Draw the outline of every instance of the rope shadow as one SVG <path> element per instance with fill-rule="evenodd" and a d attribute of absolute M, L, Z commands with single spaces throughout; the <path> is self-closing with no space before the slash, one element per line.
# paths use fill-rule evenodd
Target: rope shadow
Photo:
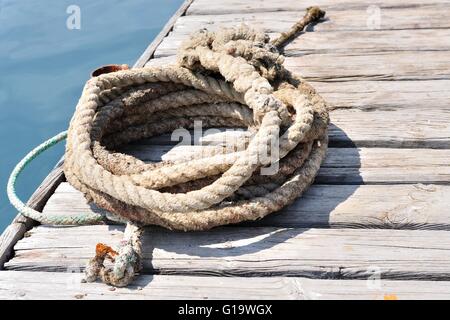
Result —
<path fill-rule="evenodd" d="M 196 258 L 222 259 L 225 266 L 227 257 L 238 257 L 256 253 L 269 249 L 286 242 L 313 228 L 354 227 L 356 226 L 334 225 L 331 216 L 332 212 L 353 194 L 363 182 L 359 172 L 361 165 L 359 152 L 354 143 L 337 125 L 331 124 L 329 128 L 330 143 L 327 156 L 313 185 L 296 201 L 291 205 L 258 221 L 239 223 L 241 224 L 219 227 L 209 231 L 195 232 L 184 232 L 168 231 L 159 227 L 147 227 L 143 240 L 144 264 L 144 273 L 197 274 L 214 274 L 214 270 L 206 268 L 193 270 L 189 266 L 189 257 Z M 186 262 L 185 266 L 178 265 L 172 269 L 161 268 L 154 264 L 153 257 L 155 249 L 178 254 L 185 256 Z M 337 162 L 340 155 L 345 155 L 346 159 L 353 159 L 346 163 L 345 167 Z M 235 270 L 219 270 L 232 275 L 238 275 Z M 326 191 L 335 191 L 331 195 Z"/>

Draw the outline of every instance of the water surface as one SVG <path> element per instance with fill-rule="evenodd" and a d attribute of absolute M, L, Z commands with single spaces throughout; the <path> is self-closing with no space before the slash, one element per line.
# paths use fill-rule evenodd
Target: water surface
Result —
<path fill-rule="evenodd" d="M 112 63 L 124 63 L 132 65 L 180 5 L 183 0 L 98 0 L 94 1 L 82 0 L 0 0 L 0 187 L 0 233 L 8 225 L 17 212 L 9 204 L 6 194 L 7 177 L 14 166 L 29 150 L 44 140 L 66 129 L 84 84 L 92 70 L 101 65 Z M 45 154 L 20 177 L 18 193 L 22 199 L 27 199 L 64 153 L 63 144 Z M 77 11 L 79 7 L 80 16 L 78 21 Z"/>

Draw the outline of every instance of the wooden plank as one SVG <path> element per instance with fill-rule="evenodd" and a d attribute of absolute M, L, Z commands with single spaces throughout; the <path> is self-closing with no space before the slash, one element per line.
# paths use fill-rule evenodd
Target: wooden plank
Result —
<path fill-rule="evenodd" d="M 447 89 L 450 85 L 447 72 L 450 68 L 444 67 L 450 63 L 449 59 L 445 56 L 447 52 L 433 53 L 428 51 L 420 52 L 395 52 L 373 53 L 370 59 L 357 54 L 353 53 L 339 53 L 305 56 L 286 59 L 286 65 L 291 67 L 291 69 L 316 81 L 309 81 L 334 108 L 354 108 L 366 110 L 395 110 L 403 108 L 415 108 L 424 107 L 436 109 L 447 109 L 450 101 L 450 93 Z M 404 80 L 409 79 L 415 81 L 366 81 L 371 79 L 384 80 Z M 173 58 L 167 58 L 151 64 L 171 62 Z M 372 60 L 374 64 L 364 63 L 364 60 Z M 423 61 L 420 63 L 414 63 L 413 59 Z M 445 80 L 425 81 L 431 79 L 443 79 Z M 392 61 L 401 61 L 393 65 Z M 329 62 L 335 59 L 334 65 Z M 330 81 L 333 83 L 327 83 L 323 81 Z M 391 64 L 385 64 L 388 60 Z M 350 56 L 347 60 L 345 56 Z M 411 67 L 412 63 L 416 67 Z"/>
<path fill-rule="evenodd" d="M 242 277 L 209 277 L 150 275 L 142 275 L 136 278 L 132 284 L 126 288 L 117 288 L 113 291 L 102 283 L 79 283 L 82 275 L 78 273 L 64 273 L 30 272 L 22 271 L 18 272 L 4 271 L 0 273 L 0 299 L 81 299 L 85 300 L 96 299 L 178 299 L 184 300 L 197 299 L 216 299 L 289 300 L 294 299 L 298 300 L 347 299 L 381 300 L 386 299 L 415 299 L 419 300 L 430 299 L 450 299 L 450 282 L 444 281 L 405 281 L 375 280 L 371 281 L 359 280 L 321 280 L 293 277 L 248 278 Z"/>
<path fill-rule="evenodd" d="M 389 111 L 379 110 L 375 112 L 367 112 L 360 110 L 336 110 L 330 113 L 332 123 L 329 128 L 330 146 L 339 147 L 347 147 L 351 146 L 364 147 L 412 148 L 450 148 L 450 110 L 439 109 L 435 108 L 423 108 L 417 109 L 403 108 L 405 109 L 387 110 Z"/>
<path fill-rule="evenodd" d="M 450 92 L 447 88 L 450 86 L 450 80 L 430 80 L 428 81 L 355 81 L 333 82 L 322 82 L 310 81 L 310 83 L 329 104 L 333 108 L 341 108 L 360 109 L 366 111 L 377 111 L 381 110 L 385 111 L 398 110 L 404 108 L 410 108 L 411 113 L 415 111 L 420 108 L 429 111 L 441 109 L 449 110 Z"/>
<path fill-rule="evenodd" d="M 449 287 L 444 281 L 395 281 L 383 280 L 379 281 L 379 287 L 377 280 L 372 281 L 344 280 L 328 280 L 300 279 L 300 286 L 304 291 L 308 299 L 315 300 L 315 299 L 322 300 L 382 300 L 413 300 L 442 299 L 447 300 Z"/>
<path fill-rule="evenodd" d="M 372 30 L 430 29 L 435 28 L 446 28 L 450 27 L 450 23 L 447 12 L 450 10 L 450 3 L 435 3 L 425 7 L 418 6 L 387 8 L 370 10 L 372 9 L 368 6 L 356 9 L 338 10 L 328 10 L 326 13 L 326 19 L 315 25 L 306 29 L 307 32 L 313 30 L 317 32 L 361 30 L 361 31 Z M 209 30 L 216 30 L 221 27 L 232 27 L 244 23 L 269 33 L 280 33 L 287 30 L 305 14 L 305 10 L 290 10 L 292 11 L 236 13 L 229 14 L 197 15 L 188 15 L 180 17 L 174 25 L 173 30 L 177 33 L 189 33 L 202 28 L 206 28 Z"/>
<path fill-rule="evenodd" d="M 2 270 L 5 262 L 13 255 L 13 248 L 17 241 L 22 238 L 26 231 L 33 227 L 36 223 L 35 221 L 19 214 L 15 218 L 9 226 L 5 229 L 0 237 L 0 270 Z M 63 161 L 61 159 L 55 167 L 43 181 L 30 198 L 27 203 L 28 206 L 38 211 L 42 211 L 46 203 L 61 182 L 64 181 L 64 176 L 62 168 Z"/>
<path fill-rule="evenodd" d="M 341 53 L 368 53 L 392 51 L 450 51 L 450 42 L 446 40 L 450 37 L 450 29 L 418 29 L 416 30 L 378 30 L 356 31 L 306 32 L 296 38 L 285 48 L 284 52 L 286 56 L 302 56 L 308 54 Z M 154 55 L 156 57 L 162 57 L 176 54 L 177 49 L 183 41 L 188 38 L 188 34 L 176 33 L 172 32 L 161 43 Z M 268 33 L 271 38 L 278 36 L 278 33 Z"/>
<path fill-rule="evenodd" d="M 357 54 L 347 53 L 341 54 L 337 53 L 329 54 L 312 54 L 299 57 L 286 59 L 285 66 L 290 70 L 300 75 L 310 81 L 353 81 L 376 80 L 421 80 L 450 79 L 450 53 L 445 51 L 399 52 L 391 52 L 366 53 L 361 55 Z"/>
<path fill-rule="evenodd" d="M 298 199 L 291 205 L 277 213 L 260 220 L 247 223 L 243 225 L 254 226 L 289 227 L 358 228 L 413 229 L 425 229 L 450 230 L 450 215 L 447 196 L 450 192 L 450 186 L 428 185 L 414 184 L 416 185 L 392 185 L 388 186 L 374 185 L 313 185 Z M 72 215 L 90 212 L 101 213 L 106 213 L 93 204 L 87 204 L 82 194 L 67 183 L 62 183 L 51 197 L 44 209 L 44 213 L 66 215 Z"/>
<path fill-rule="evenodd" d="M 415 280 L 450 280 L 450 231 L 366 229 L 316 229 L 257 227 L 223 227 L 203 232 L 173 232 L 154 227 L 146 230 L 143 239 L 144 273 L 192 275 L 245 276 L 296 276 L 312 278 L 345 279 L 365 279 L 376 274 L 384 279 Z M 59 227 L 40 226 L 30 230 L 28 236 L 19 241 L 15 246 L 16 256 L 5 264 L 5 269 L 12 270 L 57 271 L 82 270 L 86 262 L 94 253 L 95 244 L 99 242 L 117 246 L 122 238 L 124 226 L 95 226 Z"/>
<path fill-rule="evenodd" d="M 450 114 L 448 110 L 450 98 L 447 88 L 450 82 L 446 81 L 400 81 L 396 82 L 382 81 L 369 81 L 326 83 L 314 81 L 312 84 L 330 104 L 333 108 L 342 108 L 342 110 L 335 110 L 331 112 L 330 146 L 386 147 L 431 148 L 449 148 L 449 132 Z M 153 59 L 151 65 L 156 65 L 167 62 L 167 58 Z M 313 55 L 300 58 L 287 59 L 287 65 L 292 61 L 299 60 L 317 55 Z M 405 74 L 396 73 L 395 78 L 406 78 Z M 380 73 L 382 77 L 390 77 L 390 75 Z M 357 73 L 350 77 L 358 78 Z M 376 110 L 378 112 L 363 112 Z M 332 72 L 337 72 L 338 67 Z M 409 76 L 414 77 L 413 72 Z M 326 74 L 321 80 L 327 77 Z M 343 65 L 342 70 L 346 69 Z"/>
<path fill-rule="evenodd" d="M 428 183 L 448 184 L 450 180 L 450 149 L 403 149 L 381 148 L 329 148 L 327 156 L 321 167 L 315 181 L 321 184 L 400 184 Z M 209 148 L 209 146 L 180 146 L 141 144 L 133 144 L 123 147 L 121 151 L 132 155 L 144 161 L 151 162 L 161 161 L 161 159 L 170 160 L 181 159 L 190 154 L 189 148 L 195 153 L 201 153 L 203 148 Z"/>
<path fill-rule="evenodd" d="M 329 147 L 366 147 L 389 148 L 450 148 L 450 110 L 433 108 L 428 109 L 424 108 L 402 108 L 393 110 L 378 110 L 375 112 L 368 112 L 358 109 L 341 109 L 335 110 L 330 113 L 331 119 L 331 123 L 329 127 Z M 178 139 L 171 141 L 170 134 L 163 135 L 139 141 L 138 144 L 174 145 L 179 143 Z"/>
<path fill-rule="evenodd" d="M 330 148 L 327 156 L 320 170 L 316 179 L 316 183 L 331 184 L 384 184 L 407 183 L 441 183 L 446 184 L 450 181 L 449 150 L 413 149 L 357 148 Z"/>
<path fill-rule="evenodd" d="M 311 54 L 298 57 L 287 57 L 285 63 L 286 68 L 300 75 L 308 81 L 325 82 L 352 81 L 383 80 L 429 80 L 450 79 L 450 62 L 449 53 L 445 51 L 425 51 L 419 52 L 415 51 L 397 52 L 381 52 L 358 54 L 348 53 Z M 176 62 L 176 56 L 168 56 L 150 60 L 146 66 L 154 66 L 159 65 L 172 64 Z"/>
<path fill-rule="evenodd" d="M 413 51 L 397 52 L 378 52 L 362 54 L 343 53 L 321 54 L 312 54 L 299 57 L 288 57 L 284 65 L 290 70 L 300 75 L 308 81 L 323 82 L 380 80 L 386 81 L 399 80 L 429 80 L 450 79 L 450 64 L 449 53 L 445 51 Z M 172 64 L 176 62 L 176 56 L 168 56 L 150 60 L 146 66 L 152 66 L 168 64 Z"/>
<path fill-rule="evenodd" d="M 196 0 L 188 10 L 187 15 L 201 15 L 205 14 L 210 15 L 218 15 L 232 13 L 256 13 L 267 12 L 290 11 L 303 11 L 312 4 L 320 6 L 325 10 L 330 11 L 357 9 L 366 9 L 371 6 L 376 6 L 382 9 L 393 8 L 400 8 L 419 7 L 423 8 L 437 4 L 448 4 L 449 0 L 435 0 L 431 1 L 415 0 L 411 0 L 406 2 L 401 0 L 374 0 L 315 0 L 313 3 L 305 1 L 277 0 L 278 1 L 262 0 L 250 0 L 246 1 L 236 0 L 229 0 L 211 3 L 211 1 L 205 0 Z"/>
<path fill-rule="evenodd" d="M 184 15 L 191 4 L 194 0 L 185 0 L 182 4 L 165 25 L 157 36 L 153 40 L 143 53 L 138 59 L 132 68 L 137 68 L 144 67 L 147 62 L 152 58 L 155 51 L 161 42 L 173 28 L 174 24 L 177 20 L 179 18 Z"/>
<path fill-rule="evenodd" d="M 321 32 L 306 32 L 300 37 L 295 38 L 288 46 L 285 51 L 287 56 L 300 56 L 305 54 L 318 53 L 344 53 L 342 52 L 364 53 L 394 51 L 428 51 L 432 50 L 439 51 L 450 51 L 450 42 L 446 40 L 450 37 L 450 29 L 418 29 L 416 30 L 387 30 L 363 31 Z"/>

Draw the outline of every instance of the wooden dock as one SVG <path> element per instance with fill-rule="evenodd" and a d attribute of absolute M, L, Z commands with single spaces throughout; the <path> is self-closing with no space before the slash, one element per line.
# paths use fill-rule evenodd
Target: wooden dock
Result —
<path fill-rule="evenodd" d="M 257 222 L 218 228 L 208 232 L 194 233 L 169 232 L 160 228 L 149 228 L 144 240 L 144 271 L 130 287 L 113 290 L 102 283 L 80 283 L 85 262 L 93 255 L 96 242 L 117 245 L 125 228 L 121 225 L 104 225 L 69 227 L 36 226 L 28 219 L 18 216 L 3 234 L 0 245 L 0 299 L 193 299 L 330 299 L 450 299 L 450 19 L 450 0 L 373 1 L 363 0 L 276 0 L 226 0 L 218 2 L 195 0 L 186 1 L 138 61 L 135 67 L 162 64 L 172 61 L 178 46 L 192 31 L 201 28 L 215 29 L 221 26 L 233 26 L 244 22 L 276 35 L 285 30 L 303 15 L 306 7 L 317 4 L 327 11 L 327 20 L 312 27 L 288 45 L 285 51 L 287 67 L 305 77 L 335 109 L 331 114 L 330 149 L 314 185 L 290 207 Z M 40 211 L 67 214 L 100 209 L 86 204 L 83 195 L 67 184 L 59 165 L 31 199 L 29 203 Z M 148 161 L 156 161 L 172 147 L 168 139 L 163 137 L 128 146 L 126 151 Z"/>

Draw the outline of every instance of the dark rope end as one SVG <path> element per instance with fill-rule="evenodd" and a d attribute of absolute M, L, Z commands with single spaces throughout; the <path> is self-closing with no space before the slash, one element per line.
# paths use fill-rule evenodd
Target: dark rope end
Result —
<path fill-rule="evenodd" d="M 311 6 L 306 9 L 307 12 L 305 16 L 305 19 L 309 20 L 311 22 L 315 22 L 325 17 L 326 12 L 323 10 L 322 10 L 317 6 Z"/>
<path fill-rule="evenodd" d="M 317 6 L 311 6 L 306 9 L 306 13 L 301 20 L 296 23 L 291 27 L 289 31 L 281 33 L 281 35 L 277 38 L 272 41 L 272 45 L 274 45 L 278 50 L 282 50 L 282 48 L 296 36 L 300 32 L 304 30 L 306 26 L 312 23 L 316 23 L 325 16 L 326 12 L 322 10 Z"/>

